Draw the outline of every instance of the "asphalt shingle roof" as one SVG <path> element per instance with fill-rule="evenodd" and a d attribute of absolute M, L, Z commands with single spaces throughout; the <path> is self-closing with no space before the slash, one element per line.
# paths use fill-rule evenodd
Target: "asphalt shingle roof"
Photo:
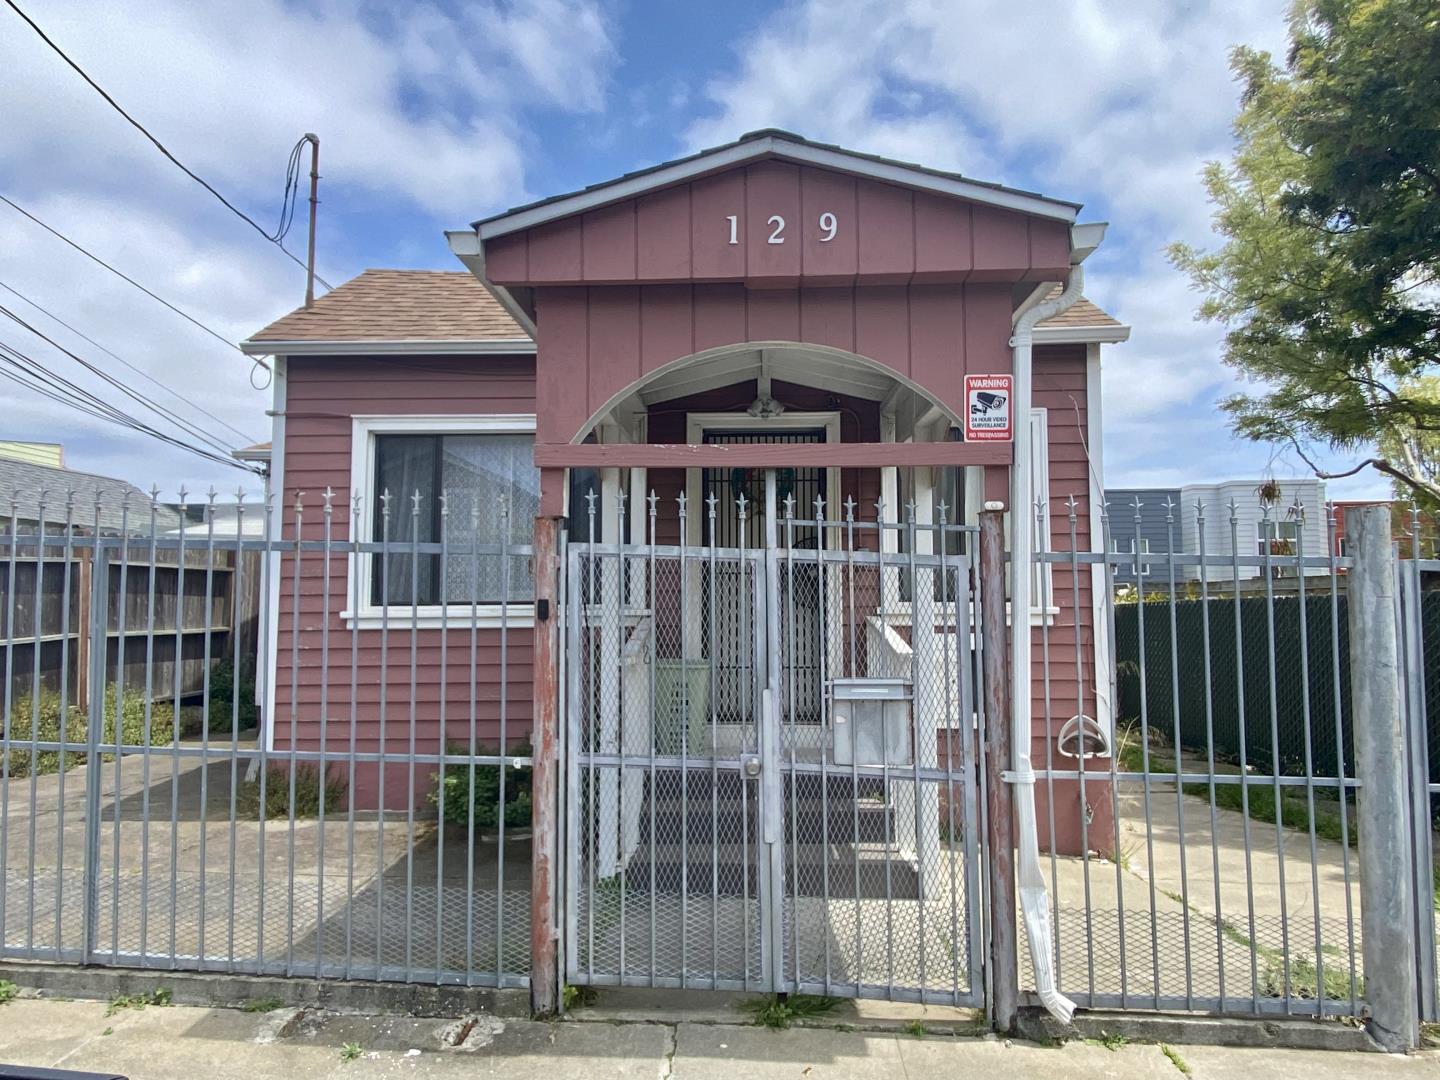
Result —
<path fill-rule="evenodd" d="M 528 339 L 527 334 L 481 283 L 466 271 L 369 269 L 315 300 L 313 307 L 296 309 L 252 335 L 250 341 L 426 341 L 442 342 Z"/>
<path fill-rule="evenodd" d="M 98 499 L 101 533 L 119 533 L 124 523 L 130 532 L 149 532 L 151 496 L 134 485 L 115 478 L 0 458 L 0 531 L 9 531 L 12 499 L 18 527 L 32 526 L 41 519 L 41 492 L 45 493 L 43 511 L 44 520 L 49 527 L 64 526 L 67 516 L 67 499 L 73 492 L 73 527 L 86 533 L 94 532 Z M 156 510 L 156 530 L 162 533 L 179 525 L 180 515 L 169 506 L 161 505 Z M 129 509 L 127 518 L 124 511 L 127 504 Z"/>

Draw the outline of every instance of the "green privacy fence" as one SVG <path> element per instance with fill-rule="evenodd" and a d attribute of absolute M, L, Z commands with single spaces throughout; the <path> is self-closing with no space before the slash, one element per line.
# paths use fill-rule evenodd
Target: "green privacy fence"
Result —
<path fill-rule="evenodd" d="M 1217 756 L 1245 761 L 1258 771 L 1287 773 L 1304 774 L 1308 742 L 1313 775 L 1334 775 L 1343 758 L 1345 774 L 1353 777 L 1347 601 L 1343 594 L 1333 605 L 1328 593 L 1304 600 L 1304 636 L 1301 631 L 1302 602 L 1296 596 L 1177 600 L 1173 606 L 1174 646 L 1172 661 L 1172 606 L 1168 602 L 1117 604 L 1115 610 L 1118 703 L 1122 720 L 1139 718 L 1143 688 L 1148 726 L 1168 741 L 1174 740 L 1177 696 L 1180 740 L 1183 746 L 1204 749 L 1207 745 L 1207 710 Z M 1440 782 L 1440 593 L 1426 593 L 1422 601 L 1425 688 L 1428 716 L 1430 782 Z M 1209 668 L 1205 663 L 1208 619 Z"/>

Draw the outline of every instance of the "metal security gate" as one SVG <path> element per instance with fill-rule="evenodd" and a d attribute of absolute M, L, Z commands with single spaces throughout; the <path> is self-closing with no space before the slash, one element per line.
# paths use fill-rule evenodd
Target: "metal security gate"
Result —
<path fill-rule="evenodd" d="M 981 1002 L 980 823 L 976 753 L 980 734 L 973 529 L 945 524 L 943 506 L 921 524 L 912 507 L 900 522 L 879 505 L 864 519 L 852 501 L 831 518 L 821 497 L 801 508 L 778 470 L 736 470 L 724 479 L 731 506 L 709 484 L 699 545 L 686 544 L 688 508 L 683 494 L 668 509 L 651 493 L 645 532 L 621 543 L 629 513 L 623 492 L 601 511 L 594 500 L 568 544 L 565 976 L 570 983 L 813 993 L 972 1005 Z"/>

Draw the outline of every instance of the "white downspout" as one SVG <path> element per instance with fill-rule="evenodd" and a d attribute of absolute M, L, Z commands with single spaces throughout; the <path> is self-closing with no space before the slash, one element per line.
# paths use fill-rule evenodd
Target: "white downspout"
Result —
<path fill-rule="evenodd" d="M 1083 272 L 1079 265 L 1073 265 L 1060 294 L 1020 313 L 1012 327 L 1013 373 L 1012 417 L 1017 430 L 1011 481 L 1011 632 L 1012 778 L 1017 826 L 1017 884 L 1038 993 L 1046 1009 L 1059 1021 L 1069 1024 L 1076 1006 L 1059 992 L 1054 977 L 1052 932 L 1046 883 L 1040 859 L 1031 751 L 1031 599 L 1034 505 L 1037 494 L 1032 491 L 1032 448 L 1029 435 L 1032 394 L 1032 345 L 1035 325 L 1068 309 L 1082 295 Z"/>

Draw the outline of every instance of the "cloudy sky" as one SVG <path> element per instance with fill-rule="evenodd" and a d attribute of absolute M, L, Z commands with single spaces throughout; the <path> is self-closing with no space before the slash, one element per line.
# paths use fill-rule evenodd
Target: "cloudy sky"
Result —
<path fill-rule="evenodd" d="M 987 0 L 810 0 L 786 4 L 552 0 L 378 3 L 180 0 L 17 0 L 63 49 L 178 156 L 269 229 L 278 213 L 287 154 L 301 132 L 317 131 L 323 142 L 319 273 L 337 283 L 370 266 L 456 268 L 440 234 L 499 208 L 598 181 L 768 126 L 1086 203 L 1082 219 L 1112 222 L 1105 247 L 1087 264 L 1089 296 L 1134 328 L 1130 342 L 1105 352 L 1105 456 L 1110 486 L 1306 474 L 1297 458 L 1231 438 L 1214 402 L 1235 384 L 1218 359 L 1219 329 L 1192 320 L 1196 297 L 1163 257 L 1169 241 L 1209 242 L 1208 209 L 1198 175 L 1203 161 L 1227 156 L 1237 91 L 1227 67 L 1228 47 L 1241 42 L 1282 51 L 1285 1 L 1017 4 Z M 0 192 L 235 342 L 303 300 L 304 272 L 160 156 L 9 10 L 0 6 Z M 141 388 L 230 445 L 269 437 L 263 371 L 0 204 L 0 283 L 41 305 L 152 379 L 151 383 L 0 288 L 0 302 L 73 351 Z M 252 478 L 55 404 L 0 380 L 0 438 L 63 441 L 70 466 L 172 489 L 232 491 Z M 69 358 L 1 319 L 0 340 L 84 385 L 97 385 Z M 1383 493 L 1386 484 L 1368 476 L 1330 484 L 1334 498 Z M 303 223 L 288 242 L 303 251 Z"/>

